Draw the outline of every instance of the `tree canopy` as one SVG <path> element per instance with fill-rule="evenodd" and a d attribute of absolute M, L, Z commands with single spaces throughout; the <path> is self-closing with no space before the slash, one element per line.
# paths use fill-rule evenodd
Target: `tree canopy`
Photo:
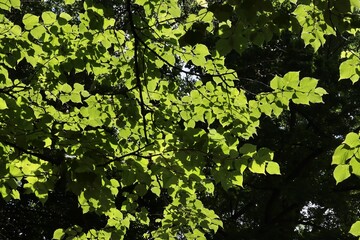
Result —
<path fill-rule="evenodd" d="M 360 93 L 357 88 L 360 75 L 360 0 L 226 0 L 181 0 L 58 0 L 36 1 L 0 0 L 0 183 L 1 203 L 0 238 L 9 239 L 240 239 L 342 239 L 360 236 L 359 182 L 360 170 Z"/>

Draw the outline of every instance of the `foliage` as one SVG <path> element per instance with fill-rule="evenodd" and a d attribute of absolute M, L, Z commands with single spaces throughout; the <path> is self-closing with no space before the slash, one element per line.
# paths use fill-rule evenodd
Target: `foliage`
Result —
<path fill-rule="evenodd" d="M 45 207 L 50 195 L 59 191 L 75 195 L 84 215 L 94 213 L 105 218 L 105 224 L 99 227 L 61 226 L 53 232 L 53 239 L 122 239 L 137 228 L 150 229 L 142 232 L 144 239 L 203 239 L 213 236 L 223 227 L 222 217 L 205 202 L 219 191 L 231 191 L 244 187 L 244 183 L 258 175 L 281 175 L 282 163 L 274 161 L 275 154 L 269 147 L 253 143 L 265 121 L 280 121 L 292 108 L 323 103 L 328 90 L 318 86 L 319 80 L 298 68 L 272 76 L 266 90 L 253 92 L 242 86 L 244 78 L 227 64 L 232 54 L 243 55 L 251 46 L 263 47 L 289 33 L 299 35 L 312 52 L 321 51 L 329 39 L 344 36 L 357 36 L 357 1 L 260 1 L 198 1 L 187 5 L 176 0 L 160 1 L 145 0 L 104 2 L 87 0 L 80 2 L 73 0 L 46 2 L 39 9 L 16 0 L 0 0 L 0 115 L 2 128 L 0 134 L 1 173 L 0 188 L 2 198 L 10 202 L 32 193 Z M 360 140 L 358 133 L 351 132 L 335 151 L 332 163 L 337 165 L 333 172 L 337 184 L 354 174 L 360 176 L 359 155 Z M 340 79 L 350 79 L 355 84 L 358 80 L 358 54 L 351 43 L 341 54 Z M 359 236 L 358 222 L 349 231 L 354 235 Z"/>

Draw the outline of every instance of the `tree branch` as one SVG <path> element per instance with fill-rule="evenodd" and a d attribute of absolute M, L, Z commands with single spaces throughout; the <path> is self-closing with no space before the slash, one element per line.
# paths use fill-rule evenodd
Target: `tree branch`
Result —
<path fill-rule="evenodd" d="M 126 6 L 129 18 L 130 26 L 132 32 L 134 37 L 134 47 L 135 75 L 138 89 L 139 89 L 141 113 L 143 121 L 144 136 L 145 138 L 146 143 L 149 144 L 146 127 L 146 122 L 145 113 L 146 115 L 145 104 L 143 98 L 142 86 L 141 83 L 139 66 L 138 59 L 138 55 L 139 37 L 138 37 L 136 32 L 134 23 L 131 10 L 131 4 L 130 0 L 126 0 Z"/>

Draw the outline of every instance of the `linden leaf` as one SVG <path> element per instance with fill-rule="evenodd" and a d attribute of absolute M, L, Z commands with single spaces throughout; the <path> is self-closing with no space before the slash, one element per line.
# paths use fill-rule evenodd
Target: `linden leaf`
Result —
<path fill-rule="evenodd" d="M 350 166 L 348 165 L 338 165 L 335 169 L 333 173 L 333 175 L 336 181 L 336 185 L 337 184 L 345 180 L 351 176 L 350 171 Z"/>
<path fill-rule="evenodd" d="M 11 9 L 11 5 L 10 0 L 0 0 L 0 9 L 3 9 L 9 11 Z"/>
<path fill-rule="evenodd" d="M 65 4 L 68 5 L 74 4 L 75 2 L 75 0 L 65 0 Z"/>
<path fill-rule="evenodd" d="M 352 154 L 352 153 L 348 148 L 347 150 L 343 144 L 336 148 L 334 153 L 332 157 L 332 164 L 337 164 L 337 165 L 341 164 L 345 164 L 346 160 L 350 158 Z"/>
<path fill-rule="evenodd" d="M 67 83 L 63 85 L 62 86 L 60 90 L 63 92 L 68 93 L 70 93 L 72 91 L 72 87 L 68 84 Z"/>
<path fill-rule="evenodd" d="M 208 2 L 205 0 L 196 0 L 197 4 L 204 8 L 207 8 L 208 6 Z"/>
<path fill-rule="evenodd" d="M 24 22 L 25 28 L 26 30 L 30 30 L 31 29 L 39 23 L 39 17 L 32 14 L 26 13 L 28 14 L 25 14 L 22 20 L 23 24 Z"/>
<path fill-rule="evenodd" d="M 280 167 L 278 163 L 270 161 L 270 162 L 267 163 L 266 170 L 267 173 L 277 175 L 281 175 L 280 171 Z"/>
<path fill-rule="evenodd" d="M 351 58 L 341 63 L 339 68 L 340 76 L 339 80 L 345 79 L 349 79 L 354 83 L 358 81 L 359 80 L 359 76 L 357 73 L 360 67 L 360 61 L 356 58 Z"/>
<path fill-rule="evenodd" d="M 344 143 L 350 147 L 350 148 L 354 148 L 360 145 L 360 142 L 359 135 L 355 133 L 352 132 L 348 134 L 347 135 L 343 143 Z"/>
<path fill-rule="evenodd" d="M 49 25 L 54 24 L 52 23 L 56 22 L 56 16 L 57 18 L 56 14 L 50 11 L 45 11 L 47 12 L 43 12 L 41 16 L 42 20 L 43 20 L 44 24 Z"/>
<path fill-rule="evenodd" d="M 353 7 L 360 8 L 360 1 L 358 0 L 350 0 L 350 2 Z"/>
<path fill-rule="evenodd" d="M 243 185 L 243 175 L 236 175 L 232 181 L 232 182 L 234 185 L 242 187 Z"/>
<path fill-rule="evenodd" d="M 61 18 L 67 20 L 65 21 L 70 21 L 72 19 L 71 15 L 67 14 L 69 13 L 62 12 L 59 16 Z"/>
<path fill-rule="evenodd" d="M 34 38 L 39 39 L 41 38 L 46 31 L 45 27 L 41 25 L 37 26 L 30 31 L 30 33 Z"/>
<path fill-rule="evenodd" d="M 351 227 L 349 233 L 357 237 L 359 237 L 360 235 L 360 221 L 358 221 L 354 223 Z"/>
<path fill-rule="evenodd" d="M 22 30 L 20 26 L 16 25 L 14 25 L 11 29 L 10 31 L 12 31 L 10 32 L 16 36 L 20 36 L 22 32 Z"/>
<path fill-rule="evenodd" d="M 16 9 L 20 9 L 21 3 L 21 1 L 19 0 L 10 0 L 11 4 L 11 8 L 12 7 Z"/>
<path fill-rule="evenodd" d="M 8 108 L 6 101 L 4 99 L 0 98 L 0 110 L 3 110 Z"/>
<path fill-rule="evenodd" d="M 63 239 L 61 238 L 65 235 L 65 231 L 62 229 L 58 229 L 54 232 L 53 237 L 54 240 L 58 240 Z"/>
<path fill-rule="evenodd" d="M 151 189 L 151 193 L 152 191 L 156 196 L 160 197 L 161 189 L 158 187 L 152 187 Z"/>

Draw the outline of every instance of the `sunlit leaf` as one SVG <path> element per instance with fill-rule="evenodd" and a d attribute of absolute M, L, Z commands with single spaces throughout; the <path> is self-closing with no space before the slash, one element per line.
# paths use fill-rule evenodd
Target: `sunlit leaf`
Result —
<path fill-rule="evenodd" d="M 352 148 L 356 147 L 360 145 L 360 141 L 359 136 L 358 134 L 352 132 L 352 133 L 347 134 L 345 139 L 344 142 L 347 145 L 351 148 Z"/>
<path fill-rule="evenodd" d="M 266 168 L 266 172 L 270 174 L 274 174 L 278 175 L 282 174 L 280 172 L 280 167 L 278 163 L 270 161 L 271 162 L 267 162 Z"/>
<path fill-rule="evenodd" d="M 358 237 L 360 236 L 360 221 L 358 221 L 354 223 L 351 227 L 351 228 L 349 232 L 350 233 L 355 236 Z"/>
<path fill-rule="evenodd" d="M 343 181 L 351 176 L 350 173 L 350 166 L 348 165 L 338 165 L 335 169 L 333 173 L 335 179 L 337 184 Z"/>

